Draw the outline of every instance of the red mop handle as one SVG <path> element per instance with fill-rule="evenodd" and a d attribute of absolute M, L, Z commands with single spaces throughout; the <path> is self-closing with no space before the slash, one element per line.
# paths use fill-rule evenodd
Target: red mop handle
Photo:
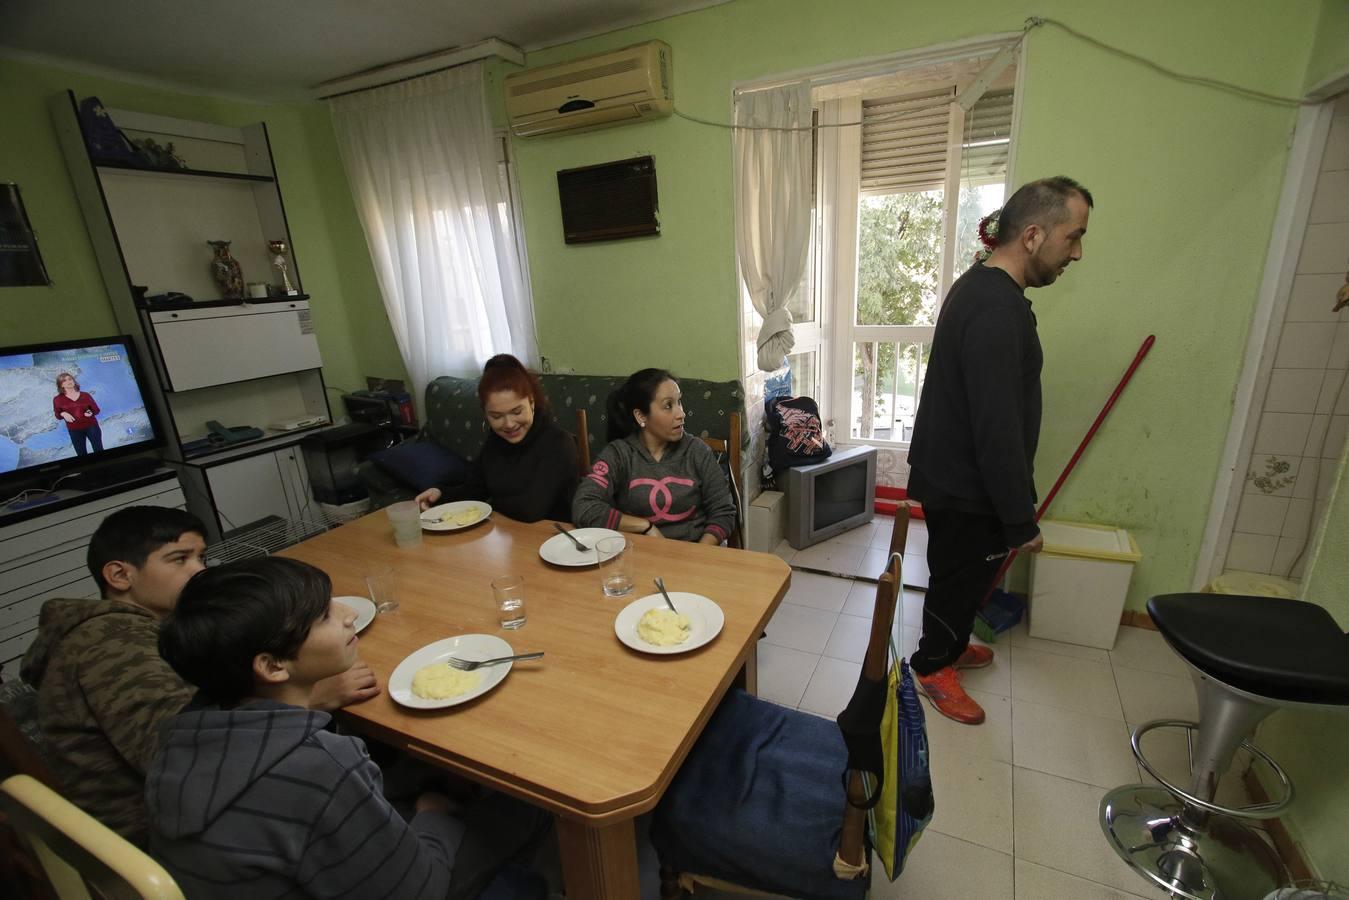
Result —
<path fill-rule="evenodd" d="M 1136 355 L 1060 475 L 1037 509 L 1034 519 L 1037 524 L 1072 471 L 1141 363 L 1155 342 L 1155 335 L 1149 335 L 1142 343 Z M 985 604 L 1001 581 L 1017 555 L 1017 549 L 1013 548 L 1007 555 L 990 585 L 984 600 Z"/>

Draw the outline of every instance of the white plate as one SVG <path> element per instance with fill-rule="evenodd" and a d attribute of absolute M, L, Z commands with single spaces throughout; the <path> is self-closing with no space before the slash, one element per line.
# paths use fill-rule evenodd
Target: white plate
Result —
<path fill-rule="evenodd" d="M 421 513 L 421 526 L 424 530 L 440 532 L 460 530 L 475 526 L 488 517 L 492 511 L 491 506 L 483 501 L 470 500 L 447 503 L 432 507 Z M 455 513 L 474 508 L 478 513 L 478 517 L 469 523 L 462 525 L 458 525 L 447 522 L 428 522 L 427 519 L 448 513 Z"/>
<path fill-rule="evenodd" d="M 375 604 L 367 598 L 356 596 L 339 596 L 332 599 L 358 612 L 354 626 L 358 634 L 374 620 L 377 611 Z"/>
<path fill-rule="evenodd" d="M 565 535 L 556 534 L 541 545 L 539 551 L 540 556 L 547 562 L 555 565 L 573 567 L 593 566 L 597 564 L 596 547 L 598 541 L 607 537 L 623 537 L 620 532 L 603 528 L 577 528 L 568 531 L 583 544 L 591 549 L 583 554 Z"/>
<path fill-rule="evenodd" d="M 638 636 L 637 625 L 644 613 L 653 608 L 665 608 L 664 598 L 659 594 L 648 595 L 634 601 L 621 610 L 615 620 L 615 632 L 620 641 L 638 651 L 655 654 L 678 654 L 699 648 L 711 641 L 720 631 L 724 624 L 724 614 L 715 602 L 703 596 L 686 592 L 670 591 L 671 600 L 678 611 L 690 619 L 690 635 L 686 641 L 678 645 L 662 646 L 650 644 Z"/>
<path fill-rule="evenodd" d="M 414 675 L 421 667 L 438 663 L 448 665 L 447 660 L 452 656 L 467 660 L 482 660 L 513 655 L 514 651 L 506 641 L 493 635 L 481 634 L 467 634 L 434 642 L 419 649 L 400 662 L 388 679 L 388 691 L 393 700 L 404 706 L 421 709 L 437 709 L 462 704 L 486 693 L 503 681 L 514 664 L 509 662 L 478 669 L 481 679 L 477 687 L 463 694 L 443 699 L 426 699 L 413 694 L 411 686 Z"/>

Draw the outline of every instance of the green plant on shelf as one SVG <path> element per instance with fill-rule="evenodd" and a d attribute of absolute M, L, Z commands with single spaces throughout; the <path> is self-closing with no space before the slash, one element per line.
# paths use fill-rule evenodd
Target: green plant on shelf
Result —
<path fill-rule="evenodd" d="M 1268 456 L 1265 462 L 1265 469 L 1263 473 L 1252 472 L 1248 473 L 1247 479 L 1260 491 L 1265 494 L 1272 494 L 1284 489 L 1295 483 L 1296 475 L 1287 474 L 1291 468 L 1291 463 L 1286 460 L 1273 456 Z"/>

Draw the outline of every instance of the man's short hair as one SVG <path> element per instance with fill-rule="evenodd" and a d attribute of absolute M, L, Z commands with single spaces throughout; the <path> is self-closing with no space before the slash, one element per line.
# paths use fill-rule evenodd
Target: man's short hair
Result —
<path fill-rule="evenodd" d="M 142 566 L 150 555 L 164 545 L 178 541 L 184 534 L 195 533 L 205 539 L 206 530 L 201 520 L 192 514 L 182 510 L 155 506 L 133 506 L 116 511 L 103 520 L 92 537 L 87 552 L 87 565 L 102 595 L 106 597 L 108 586 L 102 570 L 108 562 L 121 561 L 137 567 Z"/>
<path fill-rule="evenodd" d="M 228 706 L 255 694 L 253 660 L 257 654 L 268 653 L 278 659 L 294 659 L 314 624 L 328 612 L 332 594 L 330 578 L 320 569 L 296 560 L 279 557 L 267 557 L 239 561 L 204 570 L 192 577 L 184 588 L 175 607 L 162 624 L 159 639 L 159 652 L 178 674 L 213 701 Z"/>
<path fill-rule="evenodd" d="M 1030 182 L 1020 187 L 1004 205 L 998 217 L 998 229 L 997 242 L 999 246 L 1013 243 L 1029 225 L 1036 224 L 1047 230 L 1065 220 L 1068 215 L 1067 203 L 1074 194 L 1080 195 L 1090 209 L 1094 204 L 1092 194 L 1078 182 L 1066 176 L 1056 176 Z"/>

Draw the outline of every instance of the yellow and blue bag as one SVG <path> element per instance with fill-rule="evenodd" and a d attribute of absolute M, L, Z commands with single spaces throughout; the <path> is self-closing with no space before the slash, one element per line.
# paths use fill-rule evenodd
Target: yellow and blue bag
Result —
<path fill-rule="evenodd" d="M 924 713 L 908 663 L 894 652 L 892 643 L 892 653 L 896 661 L 889 670 L 885 710 L 882 717 L 881 738 L 884 767 L 879 801 L 868 814 L 872 845 L 890 880 L 894 881 L 902 872 L 908 856 L 932 818 L 934 805 Z"/>

